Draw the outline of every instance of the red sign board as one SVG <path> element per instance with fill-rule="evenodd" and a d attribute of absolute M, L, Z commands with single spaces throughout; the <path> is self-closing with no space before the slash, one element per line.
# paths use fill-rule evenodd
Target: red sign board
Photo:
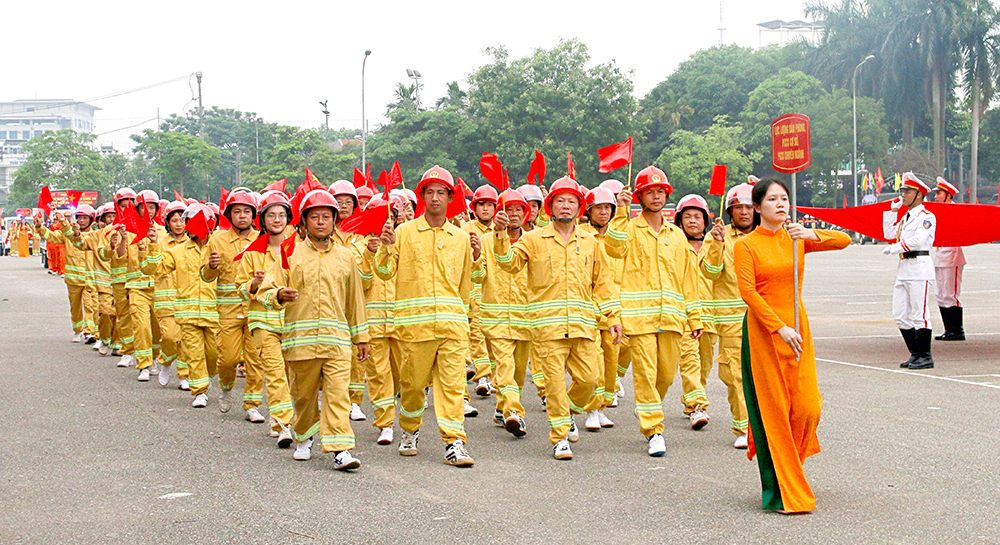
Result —
<path fill-rule="evenodd" d="M 52 190 L 51 193 L 53 200 L 52 205 L 53 209 L 74 208 L 81 204 L 86 204 L 96 208 L 98 205 L 98 191 L 74 191 L 72 196 L 68 190 Z M 77 201 L 75 205 L 71 202 L 75 199 Z"/>
<path fill-rule="evenodd" d="M 809 118 L 802 114 L 787 114 L 775 120 L 771 125 L 772 145 L 772 165 L 775 170 L 784 173 L 796 173 L 806 169 L 811 165 Z"/>

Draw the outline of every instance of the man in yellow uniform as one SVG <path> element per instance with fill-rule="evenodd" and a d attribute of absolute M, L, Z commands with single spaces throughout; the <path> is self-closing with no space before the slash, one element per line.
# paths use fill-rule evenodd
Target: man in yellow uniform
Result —
<path fill-rule="evenodd" d="M 64 245 L 66 254 L 66 270 L 64 277 L 68 292 L 74 336 L 71 342 L 78 343 L 83 342 L 85 336 L 89 334 L 85 329 L 86 325 L 84 305 L 84 295 L 86 280 L 86 251 L 73 243 L 74 238 L 79 241 L 80 230 L 89 228 L 93 218 L 93 209 L 87 205 L 76 212 L 77 220 L 71 223 L 60 211 L 53 214 L 53 227 L 59 226 L 56 230 L 51 230 L 42 223 L 38 217 L 35 218 L 35 227 L 40 237 L 46 240 L 48 244 L 57 244 Z"/>
<path fill-rule="evenodd" d="M 262 196 L 259 210 L 260 224 L 268 239 L 268 247 L 262 252 L 245 252 L 241 258 L 242 277 L 250 278 L 238 287 L 241 298 L 248 301 L 249 330 L 253 338 L 255 351 L 259 353 L 262 374 L 266 387 L 271 429 L 270 435 L 278 438 L 278 448 L 288 448 L 292 443 L 293 438 L 290 426 L 294 413 L 284 360 L 281 349 L 281 338 L 284 322 L 284 310 L 269 310 L 256 296 L 266 274 L 281 258 L 281 244 L 285 241 L 288 223 L 292 216 L 291 204 L 285 194 L 279 191 L 269 191 Z M 261 393 L 265 386 L 253 382 L 254 375 L 248 374 L 244 393 Z"/>
<path fill-rule="evenodd" d="M 245 191 L 231 192 L 225 204 L 224 214 L 231 224 L 230 229 L 214 233 L 208 241 L 208 256 L 202 267 L 202 279 L 207 282 L 215 282 L 219 317 L 219 343 L 220 347 L 219 382 L 221 391 L 218 403 L 220 412 L 226 413 L 230 410 L 232 401 L 231 392 L 235 384 L 237 363 L 245 362 L 247 382 L 261 382 L 261 369 L 258 355 L 255 351 L 247 317 L 247 304 L 240 297 L 237 286 L 250 278 L 242 278 L 243 270 L 234 263 L 235 256 L 244 250 L 257 236 L 257 232 L 253 227 L 253 220 L 257 213 L 257 200 L 254 194 Z M 245 393 L 243 403 L 246 420 L 256 424 L 267 421 L 256 408 L 262 401 L 262 393 Z"/>
<path fill-rule="evenodd" d="M 612 406 L 616 399 L 616 389 L 618 374 L 619 349 L 625 343 L 624 338 L 620 344 L 614 344 L 609 321 L 602 316 L 598 318 L 599 335 L 596 341 L 598 352 L 603 363 L 600 369 L 600 380 L 593 396 L 584 408 L 586 412 L 585 427 L 588 431 L 598 431 L 603 428 L 614 427 L 614 422 L 604 414 L 604 409 Z M 580 226 L 581 230 L 591 233 L 599 243 L 603 251 L 608 226 L 615 213 L 617 203 L 615 197 L 610 190 L 599 187 L 590 191 L 587 195 L 587 205 L 585 216 L 589 222 Z M 615 284 L 620 290 L 622 274 L 622 261 L 606 256 L 612 271 L 612 277 Z"/>
<path fill-rule="evenodd" d="M 277 260 L 264 279 L 257 298 L 270 310 L 284 310 L 283 353 L 290 369 L 295 410 L 295 437 L 298 443 L 292 459 L 305 461 L 311 458 L 312 437 L 320 431 L 322 451 L 335 453 L 334 468 L 340 470 L 360 468 L 360 462 L 350 452 L 356 444 L 350 421 L 350 401 L 348 387 L 351 372 L 352 344 L 357 346 L 360 361 L 364 362 L 369 354 L 365 306 L 360 275 L 353 252 L 332 239 L 338 216 L 336 199 L 327 190 L 315 189 L 306 194 L 300 205 L 300 221 L 306 225 L 307 239 L 297 245 L 287 260 Z M 322 400 L 317 399 L 322 384 Z"/>
<path fill-rule="evenodd" d="M 521 398 L 529 356 L 531 351 L 531 330 L 526 317 L 528 298 L 528 273 L 526 269 L 513 274 L 501 269 L 494 251 L 496 237 L 500 236 L 491 230 L 482 237 L 484 274 L 475 280 L 481 284 L 482 300 L 480 322 L 489 353 L 489 360 L 497 363 L 493 374 L 495 386 L 499 389 L 493 421 L 515 436 L 520 437 L 526 435 L 525 412 L 521 402 Z M 505 236 L 515 244 L 523 234 L 521 226 L 528 213 L 528 203 L 518 191 L 508 190 L 503 193 L 504 210 L 508 219 Z"/>
<path fill-rule="evenodd" d="M 534 230 L 521 238 L 512 246 L 506 229 L 509 219 L 504 211 L 495 218 L 497 233 L 493 245 L 497 263 L 505 272 L 516 273 L 527 267 L 528 281 L 527 317 L 539 357 L 538 364 L 544 375 L 547 392 L 547 412 L 554 458 L 564 460 L 573 459 L 569 443 L 578 440 L 579 434 L 571 415 L 581 413 L 594 394 L 600 375 L 596 350 L 597 330 L 596 315 L 601 314 L 607 319 L 616 344 L 621 341 L 622 329 L 619 320 L 618 290 L 613 281 L 613 274 L 600 244 L 592 235 L 577 228 L 577 220 L 585 210 L 585 196 L 578 183 L 569 178 L 561 178 L 553 184 L 544 204 L 553 222 L 546 227 Z M 567 371 L 573 382 L 567 392 L 565 378 Z"/>
<path fill-rule="evenodd" d="M 636 182 L 636 195 L 625 189 L 619 194 L 617 212 L 609 227 L 605 241 L 606 252 L 613 258 L 623 259 L 624 270 L 621 290 L 622 322 L 631 349 L 636 406 L 641 432 L 648 440 L 648 455 L 656 457 L 666 454 L 666 445 L 663 436 L 663 399 L 676 373 L 680 356 L 681 337 L 688 328 L 693 339 L 700 338 L 703 329 L 698 308 L 686 308 L 686 302 L 697 300 L 696 281 L 697 274 L 689 257 L 685 237 L 680 229 L 665 221 L 662 210 L 672 189 L 663 170 L 650 166 L 637 173 Z M 640 202 L 643 208 L 642 214 L 633 219 L 628 218 L 631 201 Z"/>
<path fill-rule="evenodd" d="M 181 338 L 181 332 L 174 315 L 174 311 L 177 292 L 176 275 L 174 271 L 156 276 L 154 292 L 154 313 L 160 336 L 160 357 L 161 369 L 158 378 L 159 384 L 164 387 L 169 385 L 173 367 L 176 361 L 176 371 L 179 382 L 178 389 L 189 390 L 188 378 L 189 374 L 187 362 L 178 358 Z M 163 211 L 166 229 L 166 235 L 158 241 L 162 247 L 162 251 L 166 252 L 187 241 L 183 216 L 187 205 L 179 200 L 168 204 Z"/>
<path fill-rule="evenodd" d="M 403 434 L 398 451 L 405 456 L 416 455 L 419 431 L 425 402 L 424 388 L 433 381 L 433 400 L 439 431 L 446 445 L 445 463 L 468 468 L 475 462 L 465 449 L 466 436 L 464 424 L 463 402 L 465 390 L 465 355 L 469 340 L 468 312 L 472 287 L 473 262 L 480 256 L 473 254 L 472 240 L 479 240 L 448 222 L 447 213 L 448 204 L 457 197 L 453 176 L 446 170 L 436 165 L 425 172 L 416 189 L 425 206 L 425 213 L 413 221 L 401 224 L 397 233 L 391 221 L 387 221 L 380 238 L 382 244 L 376 255 L 376 275 L 385 280 L 395 279 L 394 325 L 401 343 L 402 361 L 400 372 L 401 391 L 400 422 Z"/>
<path fill-rule="evenodd" d="M 128 267 L 127 251 L 120 253 L 111 246 L 111 234 L 119 229 L 112 223 L 106 231 L 104 239 L 106 245 L 99 250 L 98 255 L 99 259 L 109 264 L 111 285 L 113 294 L 115 318 L 113 346 L 112 354 L 122 356 L 116 366 L 121 367 L 127 367 L 135 363 L 134 352 L 134 334 L 132 330 L 132 322 L 129 311 L 128 291 L 126 287 Z M 133 189 L 127 188 L 122 188 L 115 192 L 114 200 L 119 210 L 129 206 L 135 207 L 137 196 Z M 119 236 L 115 243 L 115 248 L 123 241 L 123 237 Z"/>
<path fill-rule="evenodd" d="M 108 244 L 107 236 L 115 219 L 115 214 L 113 203 L 106 203 L 97 210 L 98 229 L 82 235 L 82 241 L 88 253 L 93 268 L 97 292 L 97 329 L 99 338 L 93 347 L 102 355 L 109 355 L 114 346 L 117 315 L 115 311 L 114 293 L 111 282 L 110 263 L 100 258 L 99 254 Z"/>
<path fill-rule="evenodd" d="M 734 262 L 734 249 L 737 241 L 753 231 L 752 184 L 739 184 L 726 194 L 726 211 L 732 223 L 726 227 L 721 218 L 717 219 L 711 233 L 714 240 L 723 244 L 712 244 L 707 255 L 699 263 L 700 271 L 712 281 L 712 296 L 708 304 L 718 337 L 718 355 L 715 360 L 718 365 L 719 378 L 726 384 L 732 417 L 732 431 L 737 436 L 733 446 L 738 449 L 748 449 L 748 416 L 743 387 L 741 355 L 742 345 L 742 324 L 747 308 L 739 293 Z"/>
<path fill-rule="evenodd" d="M 618 347 L 618 357 L 617 372 L 618 376 L 615 387 L 616 388 L 615 397 L 612 401 L 609 407 L 617 407 L 618 400 L 624 397 L 625 392 L 622 387 L 621 380 L 626 374 L 631 364 L 631 355 L 626 336 Z M 603 180 L 599 187 L 610 191 L 614 196 L 616 204 L 618 196 L 624 188 L 624 184 L 617 180 L 613 179 Z"/>
<path fill-rule="evenodd" d="M 493 375 L 493 365 L 487 351 L 486 343 L 480 323 L 482 293 L 480 284 L 474 284 L 469 316 L 470 330 L 470 340 L 467 361 L 471 363 L 475 373 L 471 379 L 474 384 L 477 395 L 484 398 L 488 396 L 495 391 L 491 382 Z M 495 188 L 489 185 L 483 185 L 476 189 L 471 204 L 473 211 L 473 218 L 461 226 L 464 231 L 476 234 L 480 239 L 492 230 L 492 220 L 497 208 L 498 194 Z"/>
<path fill-rule="evenodd" d="M 153 275 L 174 274 L 178 293 L 174 307 L 174 317 L 181 331 L 180 352 L 177 358 L 188 365 L 190 390 L 194 398 L 191 405 L 196 408 L 206 408 L 208 401 L 208 391 L 218 368 L 219 345 L 216 333 L 219 325 L 214 281 L 205 281 L 202 275 L 202 265 L 209 255 L 207 245 L 210 234 L 207 225 L 211 210 L 205 205 L 196 203 L 187 207 L 182 216 L 188 236 L 185 242 L 176 245 L 168 251 L 161 253 L 161 246 L 157 244 L 150 245 L 151 253 L 140 252 L 143 273 Z M 151 236 L 158 236 L 153 229 Z"/>

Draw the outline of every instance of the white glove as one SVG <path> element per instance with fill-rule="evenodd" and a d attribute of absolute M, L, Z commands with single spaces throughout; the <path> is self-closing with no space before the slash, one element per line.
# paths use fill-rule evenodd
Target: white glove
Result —
<path fill-rule="evenodd" d="M 882 250 L 882 254 L 885 255 L 891 255 L 891 248 L 889 245 Z"/>
<path fill-rule="evenodd" d="M 894 198 L 891 202 L 891 206 L 890 206 L 892 211 L 898 211 L 902 206 L 902 196 Z"/>

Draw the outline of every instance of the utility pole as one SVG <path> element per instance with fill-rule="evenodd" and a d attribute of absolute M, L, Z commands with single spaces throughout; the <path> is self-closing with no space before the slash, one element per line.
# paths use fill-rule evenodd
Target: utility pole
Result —
<path fill-rule="evenodd" d="M 724 35 L 726 30 L 724 22 L 724 0 L 720 0 L 720 23 L 719 30 L 720 34 L 719 41 L 719 45 L 724 45 L 725 43 Z"/>
<path fill-rule="evenodd" d="M 325 122 L 324 126 L 326 130 L 329 130 L 329 117 L 330 113 L 327 106 L 329 100 L 319 101 L 319 103 L 323 108 L 322 112 L 325 116 Z"/>
<path fill-rule="evenodd" d="M 204 131 L 204 112 L 203 108 L 202 83 L 202 72 L 196 72 L 195 74 L 197 81 L 198 90 L 199 130 L 199 135 L 203 141 L 205 140 Z"/>
<path fill-rule="evenodd" d="M 367 129 L 365 113 L 365 67 L 368 56 L 371 54 L 371 50 L 366 50 L 363 62 L 362 73 L 361 99 L 362 109 L 362 162 L 361 169 L 367 174 L 366 151 Z"/>

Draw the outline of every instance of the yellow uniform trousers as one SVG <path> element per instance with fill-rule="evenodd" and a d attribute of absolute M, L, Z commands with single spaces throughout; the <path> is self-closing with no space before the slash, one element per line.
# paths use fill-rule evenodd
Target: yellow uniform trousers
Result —
<path fill-rule="evenodd" d="M 98 328 L 97 324 L 97 320 L 99 305 L 97 288 L 93 285 L 85 285 L 83 296 L 84 326 L 84 332 L 89 335 L 97 335 Z"/>
<path fill-rule="evenodd" d="M 108 286 L 107 288 L 98 288 L 97 301 L 98 299 L 98 336 L 101 341 L 110 348 L 113 348 L 118 339 L 113 340 L 115 332 L 116 318 L 113 290 Z"/>
<path fill-rule="evenodd" d="M 281 348 L 281 334 L 260 328 L 256 328 L 252 333 L 254 342 L 259 354 L 258 359 L 264 379 L 266 388 L 269 413 L 272 419 L 272 429 L 279 431 L 281 426 L 290 424 L 294 415 L 294 407 L 292 401 L 286 367 Z M 249 385 L 250 379 L 248 374 L 247 382 Z"/>
<path fill-rule="evenodd" d="M 528 371 L 531 375 L 531 379 L 536 388 L 537 394 L 539 398 L 544 400 L 546 396 L 545 379 L 544 374 L 541 369 L 541 364 L 536 362 L 540 362 L 540 357 L 538 353 L 537 343 L 531 343 L 529 361 Z"/>
<path fill-rule="evenodd" d="M 704 332 L 698 340 L 691 338 L 689 331 L 682 334 L 680 347 L 681 351 L 679 367 L 683 390 L 681 402 L 684 406 L 684 414 L 689 415 L 699 407 L 703 410 L 710 405 L 705 391 L 706 379 L 711 370 L 717 336 L 713 333 Z"/>
<path fill-rule="evenodd" d="M 586 406 L 584 411 L 602 410 L 610 405 L 613 400 L 616 392 L 619 346 L 613 344 L 613 336 L 609 330 L 600 330 L 600 334 L 595 342 L 599 357 L 599 361 L 603 364 L 599 366 L 599 380 L 593 396 Z"/>
<path fill-rule="evenodd" d="M 747 434 L 749 424 L 748 415 L 744 394 L 742 372 L 741 356 L 742 340 L 741 336 L 718 335 L 719 347 L 719 353 L 715 360 L 718 365 L 718 372 L 720 380 L 728 387 L 728 399 L 733 419 L 732 428 L 734 435 L 742 435 Z M 710 369 L 706 372 L 703 368 L 703 379 L 707 380 Z"/>
<path fill-rule="evenodd" d="M 495 359 L 491 364 L 491 359 L 488 353 L 487 344 L 481 329 L 479 320 L 480 314 L 480 303 L 478 299 L 472 298 L 470 313 L 469 356 L 468 356 L 475 368 L 475 374 L 472 379 L 473 383 L 478 382 L 482 377 L 492 381 Z"/>
<path fill-rule="evenodd" d="M 647 437 L 663 433 L 663 402 L 668 388 L 674 379 L 677 370 L 680 353 L 681 333 L 669 331 L 649 334 L 630 335 L 629 340 L 631 352 L 635 400 L 641 433 Z"/>
<path fill-rule="evenodd" d="M 181 349 L 178 359 L 178 370 L 182 365 L 188 368 L 190 392 L 195 396 L 207 393 L 211 377 L 216 375 L 219 355 L 217 335 L 215 326 L 205 326 L 182 323 L 180 327 L 181 333 Z"/>
<path fill-rule="evenodd" d="M 303 360 L 295 360 L 287 362 L 291 377 L 291 393 L 295 410 L 294 433 L 297 442 L 303 442 L 313 437 L 317 432 L 321 433 L 321 443 L 323 452 L 338 452 L 352 449 L 356 443 L 349 417 L 351 406 L 348 390 L 351 370 L 351 362 L 325 358 Z M 322 401 L 318 398 L 322 387 Z"/>
<path fill-rule="evenodd" d="M 150 320 L 152 344 L 152 359 L 158 361 L 162 359 L 161 354 L 161 346 L 162 336 L 160 319 L 155 315 L 155 301 L 154 304 L 154 310 Z M 154 296 L 154 302 L 155 300 L 155 294 Z"/>
<path fill-rule="evenodd" d="M 134 339 L 134 335 L 132 331 L 132 322 L 129 311 L 128 292 L 124 283 L 113 283 L 112 287 L 114 299 L 114 309 L 116 317 L 115 326 L 115 336 L 117 339 L 114 348 L 119 350 L 123 354 L 131 354 L 135 351 L 133 345 Z"/>
<path fill-rule="evenodd" d="M 631 365 L 632 360 L 630 344 L 627 336 L 624 336 L 622 342 L 618 347 L 618 353 L 617 374 L 619 379 L 616 384 L 616 392 L 621 390 L 620 378 L 624 377 Z"/>
<path fill-rule="evenodd" d="M 352 404 L 361 405 L 363 401 L 366 383 L 365 376 L 366 365 L 358 360 L 357 349 L 352 347 L 351 371 L 350 376 L 350 382 L 348 387 L 350 400 Z"/>
<path fill-rule="evenodd" d="M 525 412 L 521 402 L 521 395 L 526 377 L 526 371 L 532 343 L 530 341 L 495 338 L 486 340 L 487 347 L 490 361 L 495 362 L 496 366 L 493 373 L 494 385 L 498 391 L 496 410 L 502 412 L 506 418 L 512 415 L 524 416 Z"/>
<path fill-rule="evenodd" d="M 370 355 L 365 364 L 365 372 L 367 376 L 367 388 L 374 412 L 374 418 L 373 426 L 380 429 L 392 426 L 395 418 L 395 408 L 396 378 L 398 374 L 400 355 L 400 346 L 398 340 L 390 337 L 372 337 L 369 343 L 370 349 Z"/>
<path fill-rule="evenodd" d="M 550 441 L 553 445 L 566 438 L 570 429 L 571 415 L 583 412 L 584 407 L 590 400 L 598 384 L 599 368 L 595 340 L 583 338 L 569 338 L 541 341 L 537 343 L 538 362 L 544 375 L 546 391 L 546 408 L 550 429 Z M 571 383 L 567 391 L 565 376 L 569 372 Z"/>
<path fill-rule="evenodd" d="M 84 297 L 85 285 L 81 284 L 70 284 L 66 284 L 70 306 L 72 324 L 72 328 L 75 333 L 79 333 L 83 331 L 85 326 Z"/>
<path fill-rule="evenodd" d="M 172 314 L 164 314 L 156 317 L 159 325 L 160 339 L 160 363 L 165 367 L 171 367 L 176 361 L 177 365 L 177 377 L 180 379 L 186 379 L 189 375 L 189 371 L 187 363 L 179 359 L 181 332 Z"/>
<path fill-rule="evenodd" d="M 152 287 L 146 288 L 128 289 L 128 301 L 134 352 L 136 363 L 136 368 L 140 370 L 151 367 L 153 358 L 153 314 L 154 292 Z"/>
<path fill-rule="evenodd" d="M 421 428 L 425 399 L 424 388 L 430 383 L 433 387 L 434 406 L 438 427 L 442 438 L 448 445 L 459 439 L 466 441 L 464 425 L 463 397 L 466 392 L 465 355 L 468 350 L 468 342 L 464 340 L 446 338 L 420 342 L 400 342 L 401 362 L 400 373 L 401 399 L 399 420 L 400 426 L 405 432 L 414 433 Z"/>
<path fill-rule="evenodd" d="M 231 390 L 234 386 L 236 378 L 236 367 L 242 361 L 245 365 L 246 383 L 244 391 L 244 410 L 261 405 L 263 395 L 263 386 L 259 360 L 255 352 L 253 338 L 248 329 L 248 323 L 246 319 L 232 319 L 220 318 L 219 329 L 219 348 L 220 356 L 218 370 L 220 387 L 225 391 Z"/>

